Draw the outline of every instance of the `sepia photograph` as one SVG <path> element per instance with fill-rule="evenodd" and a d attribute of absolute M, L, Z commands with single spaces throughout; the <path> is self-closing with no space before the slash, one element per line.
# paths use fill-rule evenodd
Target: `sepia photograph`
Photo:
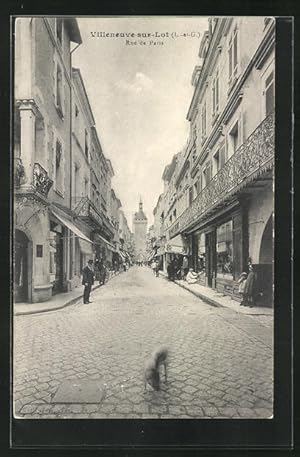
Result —
<path fill-rule="evenodd" d="M 13 306 L 12 389 L 13 417 L 17 419 L 270 419 L 274 418 L 274 245 L 276 238 L 274 222 L 275 110 L 276 47 L 275 18 L 258 16 L 89 16 L 19 16 L 12 19 L 13 73 L 12 101 L 13 201 Z"/>

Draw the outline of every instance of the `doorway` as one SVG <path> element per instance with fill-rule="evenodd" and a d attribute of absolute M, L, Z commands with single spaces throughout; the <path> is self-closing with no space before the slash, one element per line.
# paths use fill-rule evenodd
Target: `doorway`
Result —
<path fill-rule="evenodd" d="M 214 285 L 216 274 L 216 238 L 215 231 L 211 231 L 213 232 L 206 233 L 205 236 L 205 243 L 206 263 L 206 267 L 207 285 L 210 287 L 215 287 L 215 283 Z"/>
<path fill-rule="evenodd" d="M 29 241 L 25 233 L 19 230 L 15 230 L 14 249 L 14 260 L 13 264 L 14 268 L 14 302 L 28 302 L 28 251 Z"/>

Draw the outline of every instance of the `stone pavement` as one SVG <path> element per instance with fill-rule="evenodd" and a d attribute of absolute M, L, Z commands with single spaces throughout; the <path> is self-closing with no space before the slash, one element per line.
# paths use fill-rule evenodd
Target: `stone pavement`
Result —
<path fill-rule="evenodd" d="M 73 304 L 83 299 L 83 287 L 84 286 L 80 285 L 71 291 L 55 295 L 49 300 L 44 302 L 32 303 L 14 303 L 14 315 L 19 315 L 32 314 L 51 311 L 55 310 L 60 309 Z M 92 290 L 94 290 L 101 286 L 99 285 L 98 281 L 92 286 Z M 111 277 L 110 276 L 110 280 L 117 276 L 120 273 L 118 273 Z"/>
<path fill-rule="evenodd" d="M 85 305 L 79 303 L 52 312 L 14 316 L 14 374 L 13 391 L 15 416 L 22 418 L 232 418 L 267 418 L 273 415 L 273 321 L 271 316 L 263 323 L 250 316 L 238 313 L 231 309 L 211 306 L 177 285 L 155 277 L 147 267 L 134 267 L 92 293 L 93 304 Z M 150 353 L 160 345 L 166 345 L 170 352 L 167 382 L 162 376 L 162 388 L 160 392 L 144 391 L 143 376 L 144 361 Z"/>

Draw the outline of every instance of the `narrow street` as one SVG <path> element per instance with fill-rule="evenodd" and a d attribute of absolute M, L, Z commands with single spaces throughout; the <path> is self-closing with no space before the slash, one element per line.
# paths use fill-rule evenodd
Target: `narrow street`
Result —
<path fill-rule="evenodd" d="M 79 303 L 57 311 L 25 316 L 16 316 L 14 320 L 14 388 L 15 416 L 27 418 L 263 418 L 272 417 L 273 388 L 272 333 L 271 322 L 261 322 L 253 316 L 241 315 L 229 309 L 213 307 L 203 302 L 190 293 L 160 277 L 156 278 L 148 267 L 132 267 L 92 293 L 90 305 Z M 148 355 L 160 345 L 166 345 L 170 351 L 167 383 L 162 376 L 162 389 L 159 393 L 151 390 L 144 392 L 143 375 L 144 362 Z"/>

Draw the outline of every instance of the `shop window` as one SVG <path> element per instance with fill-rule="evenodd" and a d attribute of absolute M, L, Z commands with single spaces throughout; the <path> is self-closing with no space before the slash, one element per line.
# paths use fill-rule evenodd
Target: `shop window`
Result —
<path fill-rule="evenodd" d="M 198 252 L 197 267 L 198 271 L 204 271 L 205 269 L 205 260 L 206 253 L 205 238 L 205 234 L 203 233 L 198 236 Z"/>
<path fill-rule="evenodd" d="M 217 251 L 217 277 L 225 278 L 229 279 L 233 279 L 233 244 L 232 223 L 232 219 L 217 228 L 216 253 Z"/>

